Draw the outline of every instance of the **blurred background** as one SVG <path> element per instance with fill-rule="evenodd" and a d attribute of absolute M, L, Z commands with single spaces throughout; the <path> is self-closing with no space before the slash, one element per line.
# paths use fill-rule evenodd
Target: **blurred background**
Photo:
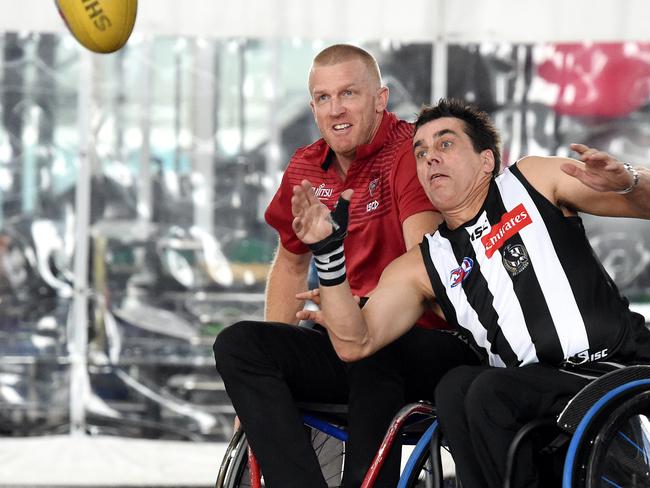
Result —
<path fill-rule="evenodd" d="M 526 154 L 569 156 L 568 143 L 581 142 L 601 148 L 634 165 L 650 166 L 650 5 L 640 0 L 509 1 L 505 0 L 301 1 L 140 0 L 135 29 L 126 46 L 112 55 L 93 54 L 81 47 L 66 31 L 52 0 L 0 0 L 0 460 L 0 486 L 129 485 L 208 486 L 213 483 L 235 416 L 213 364 L 211 345 L 218 332 L 239 319 L 262 319 L 264 282 L 277 239 L 262 218 L 292 151 L 319 137 L 308 105 L 306 77 L 313 55 L 333 42 L 353 42 L 371 51 L 377 58 L 390 91 L 390 110 L 412 121 L 421 104 L 452 95 L 475 103 L 492 114 L 504 138 L 504 161 L 510 164 Z M 647 221 L 584 218 L 592 245 L 634 308 L 650 319 L 650 226 Z M 71 467 L 86 460 L 88 468 Z"/>

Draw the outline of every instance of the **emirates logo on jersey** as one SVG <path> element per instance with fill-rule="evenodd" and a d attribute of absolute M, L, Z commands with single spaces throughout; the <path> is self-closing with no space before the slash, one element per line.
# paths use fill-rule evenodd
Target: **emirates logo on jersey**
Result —
<path fill-rule="evenodd" d="M 499 223 L 493 226 L 490 233 L 482 237 L 481 241 L 485 249 L 485 254 L 490 259 L 494 253 L 501 248 L 506 241 L 525 227 L 533 222 L 523 204 L 519 204 L 512 210 L 503 215 Z"/>

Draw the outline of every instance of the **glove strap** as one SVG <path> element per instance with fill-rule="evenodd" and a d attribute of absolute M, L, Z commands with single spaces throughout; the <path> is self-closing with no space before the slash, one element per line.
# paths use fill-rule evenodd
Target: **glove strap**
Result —
<path fill-rule="evenodd" d="M 346 278 L 346 274 L 345 257 L 343 244 L 342 241 L 337 248 L 324 254 L 314 255 L 320 285 L 325 286 L 334 286 L 343 283 Z"/>

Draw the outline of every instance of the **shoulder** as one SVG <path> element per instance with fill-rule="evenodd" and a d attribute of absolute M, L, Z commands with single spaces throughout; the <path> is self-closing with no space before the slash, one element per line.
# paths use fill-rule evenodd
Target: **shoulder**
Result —
<path fill-rule="evenodd" d="M 514 163 L 520 172 L 533 188 L 543 195 L 550 201 L 555 203 L 557 199 L 556 195 L 558 186 L 562 180 L 567 176 L 561 169 L 562 165 L 573 161 L 567 158 L 559 157 L 527 156 Z"/>
<path fill-rule="evenodd" d="M 393 145 L 398 145 L 401 150 L 403 146 L 410 148 L 412 144 L 412 139 L 415 131 L 414 128 L 414 124 L 411 123 L 393 116 L 389 130 L 386 139 L 386 143 Z"/>
<path fill-rule="evenodd" d="M 402 166 L 407 166 L 407 170 L 415 172 L 415 161 L 412 147 L 413 141 L 414 127 L 411 123 L 401 120 L 396 120 L 394 129 L 390 132 L 385 145 L 393 154 L 396 169 Z"/>
<path fill-rule="evenodd" d="M 326 143 L 322 138 L 313 143 L 299 148 L 294 152 L 288 164 L 305 163 L 320 163 L 320 161 L 325 155 L 328 150 L 328 147 Z"/>
<path fill-rule="evenodd" d="M 427 278 L 427 274 L 420 246 L 413 246 L 411 249 L 394 260 L 385 268 L 382 279 L 387 279 L 409 284 L 424 291 L 424 295 L 430 295 L 430 284 Z"/>

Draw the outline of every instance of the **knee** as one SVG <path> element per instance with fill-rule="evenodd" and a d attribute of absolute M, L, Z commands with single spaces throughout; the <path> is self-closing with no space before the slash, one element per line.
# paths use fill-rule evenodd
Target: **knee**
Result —
<path fill-rule="evenodd" d="M 465 402 L 466 392 L 471 382 L 476 377 L 476 372 L 469 366 L 459 366 L 446 373 L 437 384 L 434 395 L 436 408 L 441 416 L 455 415 L 459 412 L 463 411 Z"/>
<path fill-rule="evenodd" d="M 221 331 L 217 336 L 213 346 L 213 351 L 217 370 L 222 374 L 228 370 L 236 364 L 238 360 L 244 359 L 252 353 L 252 345 L 256 342 L 254 339 L 260 326 L 264 326 L 263 323 L 251 321 L 241 321 L 230 326 Z"/>
<path fill-rule="evenodd" d="M 483 373 L 477 377 L 470 387 L 467 393 L 465 406 L 468 422 L 475 424 L 481 424 L 487 422 L 491 425 L 499 425 L 506 428 L 516 419 L 517 415 L 513 406 L 516 401 L 516 392 L 509 391 L 506 378 L 499 374 L 501 371 L 495 369 Z"/>

